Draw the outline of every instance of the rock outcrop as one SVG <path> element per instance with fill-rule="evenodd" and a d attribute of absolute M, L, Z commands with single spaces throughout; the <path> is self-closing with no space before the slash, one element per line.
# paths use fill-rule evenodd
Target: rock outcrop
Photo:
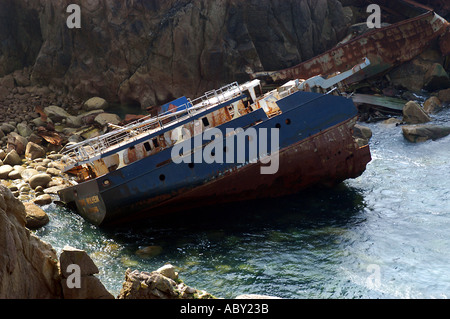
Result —
<path fill-rule="evenodd" d="M 392 83 L 396 86 L 402 87 L 410 91 L 420 93 L 423 89 L 432 92 L 448 88 L 450 85 L 450 78 L 443 66 L 444 59 L 440 53 L 439 47 L 431 47 L 412 60 L 399 66 L 389 73 Z"/>
<path fill-rule="evenodd" d="M 35 236 L 25 227 L 26 221 L 26 214 L 24 205 L 14 197 L 10 190 L 0 184 L 0 299 L 48 299 L 61 298 L 62 294 L 59 272 L 57 255 L 54 249 L 49 245 L 43 242 Z"/>
<path fill-rule="evenodd" d="M 426 123 L 431 121 L 431 118 L 429 116 L 417 102 L 413 101 L 408 101 L 403 109 L 403 121 L 407 124 L 415 124 Z"/>
<path fill-rule="evenodd" d="M 212 299 L 216 297 L 204 291 L 195 289 L 186 285 L 178 279 L 178 275 L 175 271 L 173 265 L 166 265 L 151 273 L 147 272 L 132 271 L 128 269 L 125 274 L 125 281 L 118 297 L 118 299 Z"/>
<path fill-rule="evenodd" d="M 64 299 L 114 299 L 114 295 L 110 294 L 98 278 L 94 276 L 96 274 L 100 272 L 92 260 L 85 251 L 68 246 L 65 246 L 60 256 L 60 265 L 62 278 L 62 286 L 64 297 Z M 76 275 L 80 277 L 72 280 L 71 275 Z M 74 264 L 77 268 L 71 268 Z M 79 274 L 75 272 L 79 270 Z"/>
<path fill-rule="evenodd" d="M 436 140 L 450 135 L 450 127 L 443 126 L 439 125 L 407 125 L 402 127 L 402 131 L 405 138 L 409 141 L 413 143 L 417 143 L 422 142 L 429 140 Z"/>
<path fill-rule="evenodd" d="M 441 102 L 436 96 L 432 96 L 424 102 L 423 109 L 427 114 L 433 114 L 437 113 L 443 109 L 443 106 Z"/>
<path fill-rule="evenodd" d="M 70 14 L 65 10 L 72 1 L 6 0 L 0 2 L 0 77 L 9 75 L 0 97 L 7 96 L 16 85 L 40 85 L 53 88 L 84 99 L 99 96 L 110 102 L 128 103 L 149 107 L 182 95 L 193 97 L 207 90 L 233 81 L 247 79 L 249 72 L 289 67 L 314 56 L 332 47 L 346 35 L 347 23 L 342 5 L 338 0 L 292 0 L 280 1 L 262 0 L 258 1 L 180 0 L 156 1 L 139 0 L 127 1 L 115 0 L 81 1 L 81 29 L 69 29 L 65 23 Z M 13 72 L 27 67 L 27 72 Z"/>

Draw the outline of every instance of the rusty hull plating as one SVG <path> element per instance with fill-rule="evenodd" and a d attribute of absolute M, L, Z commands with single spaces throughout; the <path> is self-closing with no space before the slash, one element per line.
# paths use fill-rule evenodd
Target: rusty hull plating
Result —
<path fill-rule="evenodd" d="M 372 66 L 343 81 L 347 84 L 352 84 L 379 74 L 412 59 L 421 53 L 435 39 L 444 34 L 450 38 L 449 23 L 444 19 L 430 11 L 416 17 L 382 28 L 370 31 L 296 66 L 284 70 L 264 72 L 258 72 L 250 75 L 254 78 L 266 78 L 274 82 L 296 79 L 300 77 L 307 78 L 320 74 L 325 75 L 346 71 L 357 62 L 366 57 L 371 61 Z M 448 45 L 441 44 L 442 49 L 449 51 Z"/>
<path fill-rule="evenodd" d="M 356 123 L 358 117 L 354 117 L 284 149 L 279 152 L 280 168 L 276 175 L 260 175 L 260 162 L 237 169 L 227 173 L 220 178 L 193 189 L 180 189 L 175 193 L 134 203 L 127 209 L 141 213 L 131 216 L 127 216 L 122 219 L 115 220 L 112 224 L 149 217 L 161 216 L 170 213 L 178 213 L 182 211 L 230 203 L 267 198 L 275 198 L 295 194 L 301 191 L 314 186 L 321 186 L 332 187 L 350 178 L 356 178 L 362 175 L 371 159 L 371 155 L 369 145 L 359 147 L 355 142 L 352 129 Z"/>

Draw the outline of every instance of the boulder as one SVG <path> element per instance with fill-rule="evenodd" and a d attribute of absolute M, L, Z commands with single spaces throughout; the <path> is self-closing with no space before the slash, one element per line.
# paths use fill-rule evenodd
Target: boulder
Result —
<path fill-rule="evenodd" d="M 44 189 L 46 190 L 43 191 L 47 194 L 51 194 L 56 195 L 58 194 L 58 191 L 62 190 L 68 187 L 65 185 L 58 185 L 60 186 L 55 186 Z"/>
<path fill-rule="evenodd" d="M 46 154 L 46 153 L 45 149 L 41 146 L 37 144 L 32 142 L 28 142 L 26 148 L 25 153 L 25 157 L 28 159 L 33 160 L 39 158 L 44 158 Z"/>
<path fill-rule="evenodd" d="M 30 121 L 37 127 L 43 126 L 44 128 L 47 124 L 47 121 L 45 121 L 40 117 L 33 119 Z"/>
<path fill-rule="evenodd" d="M 40 173 L 36 170 L 32 168 L 26 168 L 28 169 L 24 169 L 21 173 L 21 176 L 24 181 L 28 182 L 32 176 L 36 175 Z"/>
<path fill-rule="evenodd" d="M 0 129 L 6 134 L 8 134 L 14 131 L 15 129 L 16 128 L 12 125 L 7 123 L 3 123 L 2 125 L 1 123 Z"/>
<path fill-rule="evenodd" d="M 392 84 L 405 88 L 410 91 L 419 93 L 423 89 L 431 91 L 447 88 L 450 84 L 450 80 L 448 75 L 442 65 L 434 60 L 431 60 L 422 55 L 408 62 L 401 65 L 389 73 Z"/>
<path fill-rule="evenodd" d="M 25 152 L 28 141 L 27 138 L 24 137 L 14 132 L 12 132 L 8 134 L 7 141 L 8 145 L 7 146 L 7 151 L 16 150 L 19 155 L 23 155 Z"/>
<path fill-rule="evenodd" d="M 13 167 L 15 171 L 19 172 L 21 174 L 25 169 L 26 168 L 20 165 L 14 165 Z"/>
<path fill-rule="evenodd" d="M 70 116 L 66 118 L 66 123 L 65 123 L 67 127 L 73 128 L 77 128 L 82 126 L 83 124 L 82 119 L 78 116 Z"/>
<path fill-rule="evenodd" d="M 407 123 L 408 124 L 415 124 L 426 123 L 431 121 L 431 118 L 429 117 L 418 103 L 414 101 L 408 101 L 403 109 L 403 122 Z"/>
<path fill-rule="evenodd" d="M 59 169 L 55 168 L 51 167 L 53 168 L 48 168 L 46 169 L 46 173 L 52 176 L 59 176 L 61 175 L 61 171 Z"/>
<path fill-rule="evenodd" d="M 14 169 L 14 170 L 9 173 L 8 175 L 8 179 L 14 180 L 21 179 L 21 172 L 17 170 Z"/>
<path fill-rule="evenodd" d="M 98 115 L 97 115 L 94 120 L 97 123 L 103 126 L 108 124 L 109 123 L 117 125 L 121 122 L 121 118 L 118 115 L 109 113 L 102 113 Z"/>
<path fill-rule="evenodd" d="M 17 130 L 20 135 L 26 138 L 28 138 L 33 132 L 33 130 L 25 123 L 19 123 L 17 126 Z"/>
<path fill-rule="evenodd" d="M 33 203 L 40 206 L 48 205 L 48 204 L 52 203 L 52 198 L 51 196 L 47 194 L 44 194 L 37 197 L 33 200 Z M 39 185 L 37 188 L 40 187 Z"/>
<path fill-rule="evenodd" d="M 102 109 L 103 110 L 107 108 L 108 107 L 108 103 L 105 99 L 98 97 L 93 97 L 88 100 L 83 104 L 83 108 L 88 111 L 97 110 Z"/>
<path fill-rule="evenodd" d="M 66 119 L 71 116 L 69 113 L 59 106 L 52 105 L 44 108 L 44 112 L 52 121 L 56 122 L 60 122 L 64 119 Z"/>
<path fill-rule="evenodd" d="M 51 181 L 51 176 L 48 174 L 44 173 L 41 173 L 34 175 L 29 179 L 29 183 L 31 188 L 34 189 L 38 186 L 41 186 L 45 188 L 50 181 Z"/>
<path fill-rule="evenodd" d="M 40 228 L 44 226 L 49 223 L 49 218 L 47 214 L 41 208 L 34 204 L 29 202 L 24 204 L 26 212 L 26 227 L 30 229 L 36 229 Z"/>
<path fill-rule="evenodd" d="M 359 125 L 361 124 L 356 124 L 353 129 L 353 136 L 359 138 L 365 139 L 366 140 L 370 140 L 372 137 L 372 133 L 371 129 L 365 126 Z"/>
<path fill-rule="evenodd" d="M 0 299 L 60 299 L 62 296 L 62 292 L 56 251 L 48 244 L 42 241 L 26 228 L 26 217 L 25 206 L 5 187 L 0 184 Z"/>
<path fill-rule="evenodd" d="M 450 103 L 450 88 L 447 89 L 438 91 L 438 96 L 437 96 L 440 101 L 444 103 Z"/>
<path fill-rule="evenodd" d="M 8 179 L 8 174 L 14 170 L 12 166 L 10 165 L 4 165 L 0 166 L 0 179 Z"/>
<path fill-rule="evenodd" d="M 178 279 L 178 274 L 175 270 L 175 268 L 174 266 L 170 264 L 166 264 L 155 271 L 172 280 L 177 281 Z"/>
<path fill-rule="evenodd" d="M 161 272 L 155 271 L 150 273 L 146 272 L 132 271 L 128 268 L 125 274 L 125 281 L 122 286 L 118 299 L 193 299 L 194 297 L 198 299 L 212 299 L 216 298 L 207 292 L 195 289 L 188 286 L 183 283 L 178 283 L 174 280 L 165 276 Z"/>
<path fill-rule="evenodd" d="M 414 143 L 427 141 L 428 140 L 436 140 L 450 135 L 450 127 L 441 126 L 435 125 L 407 125 L 402 127 L 402 131 L 405 138 L 409 141 Z"/>
<path fill-rule="evenodd" d="M 83 125 L 90 125 L 94 124 L 94 121 L 97 116 L 102 113 L 104 113 L 105 112 L 101 109 L 97 110 L 94 110 L 86 112 L 83 113 L 78 116 L 80 119 Z"/>
<path fill-rule="evenodd" d="M 424 89 L 425 89 L 431 92 L 438 90 L 445 89 L 450 86 L 450 80 L 449 76 L 442 65 L 438 63 L 434 63 L 427 71 L 424 77 Z"/>
<path fill-rule="evenodd" d="M 22 161 L 19 155 L 16 151 L 17 150 L 11 150 L 6 156 L 3 161 L 5 163 L 3 164 L 8 164 L 13 166 L 16 165 L 21 165 L 22 163 Z"/>
<path fill-rule="evenodd" d="M 43 141 L 43 138 L 34 133 L 33 133 L 27 138 L 29 142 L 32 142 L 38 145 L 41 145 Z"/>
<path fill-rule="evenodd" d="M 68 265 L 75 264 L 80 267 L 80 276 L 86 276 L 100 273 L 98 268 L 86 252 L 69 246 L 65 246 L 62 251 L 60 257 L 60 261 L 61 273 L 64 278 L 70 277 L 71 272 L 67 272 Z"/>
<path fill-rule="evenodd" d="M 2 149 L 0 149 L 0 160 L 3 161 L 6 156 L 6 152 Z"/>
<path fill-rule="evenodd" d="M 13 90 L 15 86 L 15 83 L 14 78 L 12 74 L 10 74 L 0 79 L 0 86 L 1 86 L 9 90 Z"/>
<path fill-rule="evenodd" d="M 114 299 L 114 296 L 110 293 L 107 290 L 97 277 L 93 276 L 100 271 L 85 251 L 74 248 L 69 246 L 65 246 L 60 256 L 60 265 L 62 280 L 62 286 L 64 297 L 64 299 Z M 79 287 L 73 287 L 74 281 L 70 278 L 75 272 L 72 268 L 74 265 L 79 271 Z"/>
<path fill-rule="evenodd" d="M 442 104 L 436 96 L 433 96 L 428 99 L 427 99 L 423 105 L 423 110 L 428 114 L 434 114 L 442 110 Z"/>

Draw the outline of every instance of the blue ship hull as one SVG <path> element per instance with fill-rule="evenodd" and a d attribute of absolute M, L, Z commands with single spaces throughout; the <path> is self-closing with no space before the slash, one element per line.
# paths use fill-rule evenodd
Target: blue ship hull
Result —
<path fill-rule="evenodd" d="M 356 121 L 357 110 L 351 99 L 338 96 L 299 91 L 277 102 L 282 113 L 269 119 L 262 108 L 216 127 L 226 136 L 227 128 L 241 128 L 254 127 L 258 133 L 263 127 L 269 132 L 274 128 L 279 128 L 279 168 L 276 174 L 261 175 L 259 170 L 265 165 L 259 161 L 253 161 L 248 150 L 245 163 L 234 161 L 222 163 L 174 163 L 171 154 L 171 148 L 140 160 L 100 177 L 63 190 L 59 192 L 61 200 L 67 203 L 75 203 L 80 214 L 95 225 L 101 225 L 166 214 L 192 208 L 266 197 L 276 197 L 295 193 L 310 186 L 320 184 L 333 185 L 349 178 L 354 178 L 362 174 L 371 158 L 368 146 L 358 147 L 352 136 L 352 129 Z"/>

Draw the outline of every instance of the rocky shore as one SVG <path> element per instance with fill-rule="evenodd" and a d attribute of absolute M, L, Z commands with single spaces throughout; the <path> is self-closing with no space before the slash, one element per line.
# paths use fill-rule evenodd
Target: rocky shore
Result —
<path fill-rule="evenodd" d="M 88 254 L 84 251 L 68 246 L 64 247 L 59 257 L 52 247 L 35 236 L 27 227 L 27 218 L 26 205 L 16 198 L 7 187 L 0 185 L 0 299 L 214 299 L 218 298 L 204 291 L 190 287 L 181 280 L 178 273 L 173 265 L 167 264 L 152 272 L 141 272 L 129 269 L 125 272 L 123 286 L 118 296 L 113 296 L 105 287 L 95 275 L 100 272 Z M 275 298 L 275 297 L 256 295 L 241 295 L 236 298 Z"/>
<path fill-rule="evenodd" d="M 0 79 L 0 89 L 6 89 L 8 93 L 0 97 L 0 183 L 10 189 L 13 195 L 26 204 L 28 214 L 26 226 L 32 229 L 45 225 L 48 221 L 48 217 L 38 206 L 46 205 L 57 199 L 57 190 L 69 186 L 69 177 L 60 171 L 63 167 L 61 149 L 68 143 L 74 143 L 100 135 L 108 130 L 108 123 L 118 124 L 121 120 L 117 115 L 105 112 L 109 104 L 103 99 L 94 97 L 84 102 L 76 101 L 58 97 L 48 89 L 29 86 L 29 71 L 25 69 L 20 72 L 16 72 Z"/>

